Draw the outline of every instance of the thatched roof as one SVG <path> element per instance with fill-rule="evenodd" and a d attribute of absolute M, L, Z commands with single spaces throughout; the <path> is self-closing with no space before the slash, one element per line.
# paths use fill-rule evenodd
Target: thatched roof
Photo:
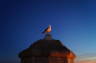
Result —
<path fill-rule="evenodd" d="M 72 53 L 72 55 L 74 55 L 68 48 L 63 45 L 62 44 L 59 40 L 39 40 L 35 42 L 34 42 L 30 47 L 25 50 L 21 52 L 20 51 L 19 57 L 21 58 L 26 57 L 39 56 L 48 56 L 52 53 L 55 52 L 59 52 L 60 54 L 60 52 L 66 55 L 67 54 Z"/>

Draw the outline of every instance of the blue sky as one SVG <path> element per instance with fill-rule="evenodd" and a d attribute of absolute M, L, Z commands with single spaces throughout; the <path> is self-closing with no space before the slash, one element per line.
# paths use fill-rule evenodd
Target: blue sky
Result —
<path fill-rule="evenodd" d="M 79 56 L 83 54 L 92 54 L 96 53 L 96 33 L 96 7 L 95 0 L 2 0 L 4 1 L 0 2 L 1 11 L 0 12 L 1 13 L 0 16 L 1 17 L 0 24 L 1 31 L 0 36 L 1 36 L 0 43 L 0 51 L 1 49 L 0 55 L 0 59 L 3 60 L 14 60 L 14 61 L 18 60 L 18 58 L 17 54 L 21 51 L 26 48 L 32 43 L 37 40 L 41 39 L 45 36 L 41 33 L 49 24 L 52 25 L 52 31 L 51 33 L 54 38 L 54 39 L 58 39 L 65 45 L 73 51 L 78 56 Z"/>

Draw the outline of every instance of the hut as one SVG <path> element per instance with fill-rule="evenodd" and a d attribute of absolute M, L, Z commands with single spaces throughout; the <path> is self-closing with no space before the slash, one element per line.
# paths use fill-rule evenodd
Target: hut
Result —
<path fill-rule="evenodd" d="M 44 39 L 38 40 L 32 44 L 26 49 L 20 52 L 19 55 L 20 60 L 21 58 L 21 63 L 74 63 L 74 60 L 76 56 L 75 55 L 72 51 L 65 46 L 64 46 L 60 40 L 57 40 L 51 39 L 50 34 L 49 36 L 47 35 Z"/>

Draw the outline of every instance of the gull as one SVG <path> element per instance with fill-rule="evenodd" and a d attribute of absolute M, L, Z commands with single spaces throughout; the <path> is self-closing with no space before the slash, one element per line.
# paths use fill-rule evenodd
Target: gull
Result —
<path fill-rule="evenodd" d="M 51 25 L 50 25 L 41 33 L 47 33 L 51 32 Z"/>

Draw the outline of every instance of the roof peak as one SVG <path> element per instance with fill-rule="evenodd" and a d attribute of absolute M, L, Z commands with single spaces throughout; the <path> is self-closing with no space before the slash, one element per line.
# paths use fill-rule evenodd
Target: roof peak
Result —
<path fill-rule="evenodd" d="M 52 40 L 53 39 L 51 34 L 49 34 L 47 33 L 44 38 L 46 40 Z"/>

